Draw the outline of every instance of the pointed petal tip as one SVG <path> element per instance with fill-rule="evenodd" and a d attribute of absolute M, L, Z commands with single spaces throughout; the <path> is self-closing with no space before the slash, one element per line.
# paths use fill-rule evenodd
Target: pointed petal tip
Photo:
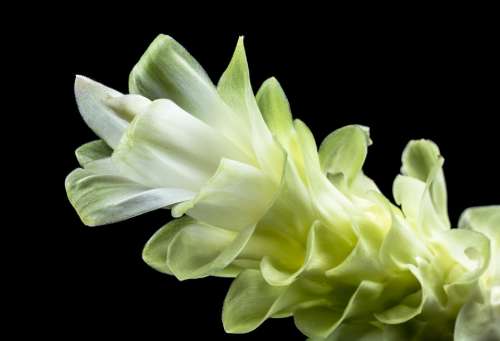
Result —
<path fill-rule="evenodd" d="M 279 82 L 276 77 L 272 76 L 265 80 L 262 85 L 263 87 L 268 86 L 277 87 L 281 87 L 280 83 Z"/>

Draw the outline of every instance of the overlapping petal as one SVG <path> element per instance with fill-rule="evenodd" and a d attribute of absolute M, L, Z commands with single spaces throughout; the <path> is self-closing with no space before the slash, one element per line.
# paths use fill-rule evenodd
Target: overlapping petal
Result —
<path fill-rule="evenodd" d="M 153 42 L 130 73 L 128 96 L 82 76 L 75 80 L 75 93 L 81 116 L 100 139 L 83 145 L 75 153 L 81 166 L 66 177 L 67 195 L 84 223 L 92 226 L 116 222 L 156 209 L 169 207 L 176 218 L 158 230 L 143 249 L 143 260 L 153 268 L 182 280 L 213 276 L 235 277 L 224 302 L 222 318 L 225 330 L 230 333 L 244 333 L 252 331 L 269 318 L 293 317 L 298 329 L 312 340 L 423 340 L 432 339 L 485 340 L 500 338 L 500 205 L 467 209 L 461 216 L 458 229 L 450 229 L 442 157 L 438 147 L 429 140 L 411 141 L 403 151 L 401 173 L 394 181 L 393 194 L 397 207 L 384 197 L 374 182 L 364 174 L 363 167 L 371 141 L 368 128 L 360 125 L 345 126 L 328 135 L 318 149 L 312 133 L 302 121 L 293 120 L 289 102 L 282 87 L 274 77 L 265 81 L 255 96 L 252 89 L 243 38 L 239 39 L 229 65 L 215 87 L 199 63 L 172 37 L 160 35 Z"/>

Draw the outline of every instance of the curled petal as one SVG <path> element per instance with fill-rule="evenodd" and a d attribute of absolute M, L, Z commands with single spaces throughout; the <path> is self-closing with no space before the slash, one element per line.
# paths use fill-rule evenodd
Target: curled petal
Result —
<path fill-rule="evenodd" d="M 187 200 L 193 197 L 195 193 L 176 188 L 160 188 L 152 189 L 141 185 L 119 175 L 113 174 L 107 174 L 79 168 L 70 173 L 66 179 L 65 185 L 69 200 L 85 224 L 91 226 L 103 225 L 123 220 L 176 203 Z"/>

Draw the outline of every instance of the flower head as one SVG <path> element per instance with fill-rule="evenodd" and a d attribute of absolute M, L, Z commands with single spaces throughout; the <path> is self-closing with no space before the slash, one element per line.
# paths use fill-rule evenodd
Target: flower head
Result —
<path fill-rule="evenodd" d="M 159 208 L 170 208 L 175 219 L 157 231 L 144 247 L 143 258 L 153 268 L 182 280 L 211 276 L 235 277 L 224 302 L 222 319 L 227 332 L 244 333 L 256 328 L 267 319 L 292 316 L 301 332 L 312 339 L 340 340 L 362 338 L 378 340 L 441 338 L 463 340 L 499 337 L 500 274 L 496 260 L 500 255 L 500 206 L 473 208 L 463 213 L 458 229 L 452 229 L 447 214 L 447 195 L 442 167 L 443 161 L 437 146 L 428 140 L 411 141 L 403 152 L 401 173 L 394 182 L 394 197 L 398 206 L 392 204 L 362 171 L 370 140 L 368 127 L 356 125 L 344 126 L 326 137 L 318 149 L 312 134 L 303 122 L 293 119 L 285 93 L 275 78 L 267 79 L 254 97 L 241 37 L 229 65 L 216 87 L 195 59 L 171 37 L 160 35 L 150 46 L 130 74 L 128 96 L 79 75 L 75 82 L 75 92 L 80 112 L 88 125 L 101 138 L 77 149 L 76 154 L 81 167 L 69 174 L 66 180 L 68 197 L 85 224 L 93 226 L 116 222 Z"/>

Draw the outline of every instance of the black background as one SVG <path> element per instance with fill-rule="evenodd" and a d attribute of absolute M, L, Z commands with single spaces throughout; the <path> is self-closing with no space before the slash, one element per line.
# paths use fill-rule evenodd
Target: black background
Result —
<path fill-rule="evenodd" d="M 154 333 L 158 339 L 174 340 L 221 339 L 245 340 L 268 339 L 272 335 L 284 340 L 305 339 L 294 327 L 291 319 L 266 321 L 257 331 L 242 336 L 224 334 L 221 320 L 222 301 L 230 284 L 230 279 L 211 278 L 181 282 L 172 277 L 155 272 L 141 261 L 142 246 L 153 233 L 170 219 L 169 212 L 159 211 L 109 226 L 91 228 L 83 225 L 67 200 L 64 188 L 64 176 L 78 166 L 73 149 L 96 138 L 79 116 L 73 94 L 74 75 L 81 74 L 126 93 L 128 73 L 152 40 L 160 33 L 169 34 L 182 44 L 204 67 L 215 83 L 227 65 L 239 35 L 244 35 L 252 82 L 255 92 L 266 77 L 277 76 L 289 98 L 294 116 L 303 120 L 312 129 L 318 144 L 330 132 L 344 125 L 355 123 L 369 126 L 374 143 L 369 149 L 365 172 L 374 179 L 384 193 L 391 198 L 392 181 L 399 171 L 401 152 L 409 139 L 430 138 L 438 144 L 445 159 L 445 171 L 449 192 L 450 218 L 454 224 L 463 209 L 476 205 L 499 204 L 500 178 L 497 166 L 500 143 L 498 131 L 498 41 L 491 21 L 454 15 L 446 12 L 434 18 L 420 17 L 410 20 L 406 16 L 390 22 L 375 16 L 369 20 L 357 16 L 341 21 L 342 14 L 330 17 L 285 18 L 282 23 L 266 15 L 254 18 L 252 26 L 201 22 L 184 14 L 168 13 L 164 20 L 139 20 L 132 15 L 111 19 L 112 15 L 74 17 L 76 10 L 56 25 L 31 41 L 44 64 L 39 70 L 46 81 L 37 88 L 45 95 L 41 105 L 44 125 L 43 136 L 51 151 L 38 166 L 44 168 L 48 196 L 39 203 L 46 207 L 43 222 L 36 226 L 41 237 L 36 254 L 25 271 L 29 279 L 24 284 L 36 297 L 21 315 L 39 322 L 35 328 L 72 339 L 76 336 L 148 338 Z"/>

